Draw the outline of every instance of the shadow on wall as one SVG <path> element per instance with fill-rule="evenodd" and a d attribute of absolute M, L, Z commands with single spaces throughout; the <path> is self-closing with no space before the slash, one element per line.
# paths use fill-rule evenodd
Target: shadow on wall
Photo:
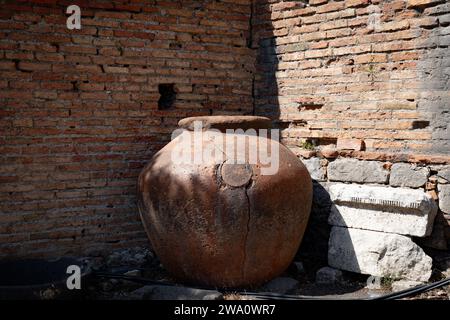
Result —
<path fill-rule="evenodd" d="M 256 75 L 254 83 L 254 110 L 256 115 L 267 116 L 275 122 L 279 120 L 280 116 L 279 95 L 276 73 L 278 69 L 279 61 L 276 51 L 276 38 L 274 34 L 274 28 L 270 19 L 271 13 L 271 1 L 253 1 L 253 19 L 252 23 L 253 27 L 253 39 L 252 48 L 257 49 L 256 64 Z"/>
<path fill-rule="evenodd" d="M 284 93 L 279 91 L 279 81 L 283 79 L 277 79 L 277 73 L 282 62 L 279 50 L 283 50 L 281 46 L 277 46 L 278 31 L 273 25 L 281 20 L 273 18 L 282 14 L 284 1 L 253 1 L 253 40 L 252 47 L 257 50 L 256 73 L 254 88 L 254 96 L 255 114 L 273 119 L 274 127 L 282 130 L 287 128 L 290 123 L 289 119 L 283 119 L 280 107 L 280 97 Z M 328 223 L 328 219 L 332 202 L 327 190 L 319 183 L 314 181 L 314 195 L 312 209 L 307 229 L 297 256 L 306 266 L 314 270 L 328 264 L 328 244 L 331 228 Z M 295 5 L 302 9 L 305 4 L 299 1 Z M 285 137 L 282 131 L 281 137 Z"/>
<path fill-rule="evenodd" d="M 331 228 L 328 223 L 328 219 L 332 204 L 328 191 L 318 182 L 314 182 L 313 187 L 313 200 L 310 218 L 305 233 L 304 237 L 298 252 L 297 256 L 308 268 L 316 269 L 328 264 L 328 244 Z"/>
<path fill-rule="evenodd" d="M 420 44 L 421 47 L 430 48 L 421 57 L 417 64 L 417 75 L 421 85 L 419 89 L 422 93 L 418 104 L 418 109 L 420 113 L 428 116 L 432 130 L 432 145 L 429 151 L 436 154 L 441 154 L 450 155 L 450 97 L 448 93 L 450 90 L 450 79 L 449 75 L 450 65 L 450 56 L 448 53 L 449 38 L 447 28 L 436 28 L 431 31 L 427 40 Z"/>

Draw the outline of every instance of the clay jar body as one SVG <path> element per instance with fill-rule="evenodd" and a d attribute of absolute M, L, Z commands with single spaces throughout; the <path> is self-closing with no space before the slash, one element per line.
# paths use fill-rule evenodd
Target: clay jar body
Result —
<path fill-rule="evenodd" d="M 162 264 L 177 280 L 191 284 L 228 288 L 248 287 L 259 285 L 281 274 L 291 263 L 300 245 L 310 213 L 312 198 L 312 182 L 306 167 L 290 150 L 273 139 L 252 135 L 244 135 L 247 142 L 243 151 L 247 156 L 251 148 L 257 145 L 261 148 L 276 144 L 279 154 L 279 166 L 273 174 L 263 174 L 264 164 L 257 162 L 234 163 L 231 159 L 236 156 L 228 153 L 222 142 L 244 136 L 226 133 L 225 129 L 257 129 L 270 127 L 269 119 L 261 117 L 242 116 L 191 117 L 180 121 L 179 126 L 186 130 L 157 153 L 141 173 L 138 181 L 139 209 L 143 223 L 152 245 Z M 194 143 L 186 144 L 196 134 L 192 129 L 200 120 L 202 149 L 209 148 L 223 154 L 223 161 L 204 160 L 199 163 L 179 163 L 178 158 L 173 156 L 182 144 L 194 153 Z"/>

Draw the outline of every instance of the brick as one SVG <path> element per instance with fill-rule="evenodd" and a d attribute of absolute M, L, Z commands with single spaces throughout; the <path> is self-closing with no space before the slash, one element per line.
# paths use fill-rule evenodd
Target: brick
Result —
<path fill-rule="evenodd" d="M 440 0 L 408 0 L 407 3 L 407 8 L 421 8 L 434 5 L 443 2 Z"/>
<path fill-rule="evenodd" d="M 345 7 L 343 2 L 330 2 L 317 8 L 316 11 L 317 14 L 331 12 L 339 10 L 346 8 Z"/>
<path fill-rule="evenodd" d="M 370 4 L 370 0 L 346 0 L 345 3 L 346 7 L 351 7 L 349 8 L 356 7 L 365 6 Z"/>
<path fill-rule="evenodd" d="M 327 0 L 309 0 L 309 4 L 314 6 L 315 5 L 320 5 L 325 4 L 329 1 Z"/>
<path fill-rule="evenodd" d="M 16 69 L 15 62 L 11 61 L 0 61 L 0 70 L 14 70 Z"/>
<path fill-rule="evenodd" d="M 28 71 L 47 71 L 51 69 L 51 65 L 46 63 L 40 63 L 28 62 L 20 61 L 18 64 L 18 68 L 19 70 Z"/>
<path fill-rule="evenodd" d="M 364 55 L 359 55 L 354 58 L 354 62 L 357 64 L 376 63 L 383 63 L 388 61 L 388 57 L 387 54 L 362 54 Z"/>
<path fill-rule="evenodd" d="M 352 150 L 360 151 L 364 149 L 364 141 L 359 139 L 351 139 L 339 138 L 337 141 L 337 149 L 341 149 Z"/>
<path fill-rule="evenodd" d="M 396 21 L 384 23 L 380 23 L 380 24 L 376 26 L 376 31 L 379 32 L 389 32 L 401 30 L 408 29 L 410 25 L 410 23 L 408 20 L 405 20 L 401 21 Z"/>
<path fill-rule="evenodd" d="M 439 21 L 437 17 L 423 17 L 425 18 L 411 19 L 410 22 L 411 27 L 436 27 L 439 23 Z"/>

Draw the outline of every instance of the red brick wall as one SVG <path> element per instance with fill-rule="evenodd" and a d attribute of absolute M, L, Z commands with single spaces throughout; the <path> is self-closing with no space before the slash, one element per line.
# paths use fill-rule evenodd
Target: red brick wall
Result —
<path fill-rule="evenodd" d="M 191 115 L 256 113 L 271 116 L 284 128 L 283 135 L 289 146 L 300 146 L 300 156 L 311 157 L 316 153 L 301 148 L 312 145 L 319 149 L 331 145 L 326 157 L 355 157 L 359 159 L 446 164 L 450 158 L 450 93 L 449 82 L 450 2 L 443 0 L 323 0 L 297 1 L 263 0 L 147 1 L 143 0 L 91 1 L 0 1 L 0 256 L 53 256 L 65 254 L 88 254 L 147 242 L 136 210 L 135 186 L 138 173 L 154 152 L 166 144 L 179 119 Z M 158 84 L 175 84 L 175 104 L 167 110 L 158 110 Z M 82 30 L 67 30 L 65 8 L 72 4 L 80 5 L 82 14 Z"/>
<path fill-rule="evenodd" d="M 253 46 L 259 50 L 256 86 L 256 109 L 259 114 L 265 114 L 280 120 L 288 129 L 284 131 L 285 141 L 291 145 L 302 145 L 306 140 L 315 146 L 336 145 L 339 138 L 354 138 L 363 140 L 367 151 L 423 153 L 450 155 L 450 85 L 448 79 L 450 72 L 450 2 L 442 0 L 333 0 L 288 1 L 266 0 L 257 2 L 253 28 L 255 34 Z M 302 2 L 310 2 L 307 7 Z"/>
<path fill-rule="evenodd" d="M 186 116 L 231 113 L 251 113 L 254 54 L 248 47 L 250 8 L 248 0 L 204 1 L 47 1 L 0 1 L 0 256 L 54 256 L 64 254 L 87 254 L 119 247 L 147 243 L 135 206 L 135 191 L 137 175 L 153 153 L 167 143 L 178 120 Z M 173 108 L 158 111 L 158 84 L 174 83 L 177 94 Z M 72 4 L 80 5 L 82 30 L 67 30 L 65 8 Z"/>

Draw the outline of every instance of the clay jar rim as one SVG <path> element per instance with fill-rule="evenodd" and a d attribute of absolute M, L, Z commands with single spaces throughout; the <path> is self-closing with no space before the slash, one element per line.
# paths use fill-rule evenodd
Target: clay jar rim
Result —
<path fill-rule="evenodd" d="M 194 131 L 194 123 L 197 121 L 201 122 L 201 127 L 202 131 L 213 129 L 218 130 L 225 133 L 228 128 L 233 130 L 240 129 L 244 130 L 253 129 L 257 130 L 260 129 L 271 129 L 271 121 L 269 118 L 260 116 L 198 116 L 196 117 L 190 117 L 182 119 L 178 122 L 178 126 L 183 129 L 190 131 Z"/>

